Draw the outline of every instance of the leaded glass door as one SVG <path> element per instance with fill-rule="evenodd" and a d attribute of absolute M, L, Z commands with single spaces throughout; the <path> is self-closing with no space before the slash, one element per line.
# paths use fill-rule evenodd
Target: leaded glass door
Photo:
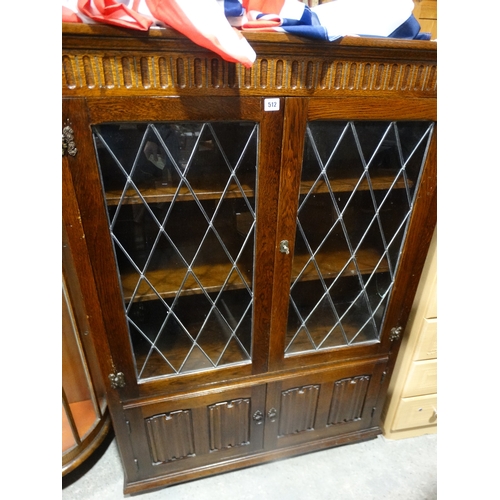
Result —
<path fill-rule="evenodd" d="M 249 106 L 241 111 L 234 104 L 230 114 L 223 108 L 224 99 L 219 100 L 220 109 L 214 110 L 209 100 L 192 100 L 197 106 L 187 119 L 182 111 L 188 99 L 182 103 L 168 103 L 163 111 L 148 114 L 153 119 L 123 120 L 106 120 L 106 111 L 99 110 L 101 118 L 91 129 L 106 210 L 120 293 L 126 325 L 119 334 L 130 347 L 129 354 L 134 376 L 140 384 L 160 382 L 178 376 L 193 376 L 196 383 L 203 380 L 203 372 L 212 371 L 211 380 L 217 380 L 216 372 L 229 370 L 233 373 L 249 374 L 265 370 L 267 353 L 264 308 L 270 308 L 270 291 L 255 268 L 272 268 L 272 252 L 256 257 L 257 250 L 274 244 L 263 235 L 267 228 L 275 226 L 276 209 L 268 209 L 268 203 L 276 203 L 277 195 L 259 197 L 259 184 L 264 183 L 266 194 L 278 189 L 277 182 L 269 182 L 279 169 L 279 161 L 266 165 L 273 154 L 260 152 L 277 136 L 281 141 L 280 113 L 266 116 L 261 110 L 260 99 L 225 100 Z M 258 293 L 264 300 L 256 302 L 253 297 Z M 119 116 L 130 118 L 125 108 Z"/>
<path fill-rule="evenodd" d="M 339 359 L 350 356 L 348 351 L 364 349 L 367 354 L 380 352 L 384 322 L 396 280 L 405 238 L 413 212 L 420 181 L 434 131 L 434 122 L 429 119 L 393 120 L 368 118 L 347 119 L 341 118 L 329 119 L 329 108 L 322 111 L 323 119 L 307 120 L 303 129 L 303 149 L 297 155 L 300 173 L 294 185 L 294 199 L 292 205 L 296 210 L 294 240 L 283 239 L 279 244 L 280 258 L 289 280 L 283 287 L 287 296 L 282 303 L 287 312 L 279 324 L 285 336 L 280 346 L 282 359 L 290 364 L 305 356 L 321 354 Z M 292 193 L 290 183 L 282 185 L 281 210 Z M 285 239 L 291 232 L 284 228 L 278 235 Z M 342 116 L 338 109 L 330 114 Z"/>

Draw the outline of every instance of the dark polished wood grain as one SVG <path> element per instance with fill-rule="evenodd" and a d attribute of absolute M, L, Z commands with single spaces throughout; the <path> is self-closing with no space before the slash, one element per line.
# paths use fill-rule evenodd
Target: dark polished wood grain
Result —
<path fill-rule="evenodd" d="M 287 116 L 284 125 L 280 187 L 280 195 L 278 209 L 279 217 L 277 231 L 277 244 L 275 248 L 275 254 L 276 266 L 273 281 L 273 304 L 274 312 L 271 324 L 271 334 L 270 363 L 272 369 L 279 369 L 282 363 L 284 348 L 284 337 L 278 333 L 286 330 L 286 325 L 289 295 L 290 279 L 292 264 L 291 257 L 294 253 L 294 245 L 296 226 L 296 215 L 298 204 L 298 193 L 300 185 L 300 174 L 303 151 L 303 142 L 295 143 L 293 137 L 305 137 L 307 101 L 303 99 L 287 98 L 286 103 Z M 279 243 L 284 240 L 289 241 L 289 255 L 280 251 Z"/>
<path fill-rule="evenodd" d="M 307 123 L 335 121 L 409 122 L 436 121 L 437 72 L 436 43 L 430 42 L 347 37 L 335 43 L 313 42 L 285 34 L 244 33 L 258 57 L 251 69 L 225 61 L 170 29 L 155 29 L 142 33 L 108 26 L 63 25 L 62 75 L 63 123 L 71 122 L 78 154 L 63 157 L 63 222 L 94 341 L 125 474 L 124 492 L 131 494 L 281 458 L 375 437 L 380 431 L 379 420 L 401 338 L 391 340 L 391 329 L 405 326 L 436 221 L 436 126 L 433 131 L 379 339 L 358 335 L 364 343 L 339 346 L 333 334 L 327 347 L 313 352 L 299 340 L 287 354 L 284 349 L 295 332 L 288 326 L 290 287 L 298 276 L 309 287 L 320 279 L 313 266 L 303 270 L 310 256 L 296 239 L 298 203 L 313 187 L 313 178 L 301 179 Z M 227 278 L 232 266 L 208 250 L 193 264 L 182 292 L 178 295 L 187 267 L 174 262 L 166 250 L 145 273 L 158 292 L 143 284 L 136 290 L 138 273 L 116 262 L 108 214 L 123 209 L 131 211 L 145 204 L 157 211 L 176 203 L 185 209 L 196 204 L 215 207 L 224 192 L 217 183 L 197 182 L 190 189 L 140 180 L 140 196 L 132 187 L 124 194 L 114 186 L 104 189 L 91 128 L 102 124 L 136 124 L 164 122 L 250 122 L 258 125 L 256 185 L 242 174 L 241 190 L 230 188 L 225 198 L 236 205 L 250 199 L 256 214 L 254 251 L 241 256 L 241 275 Z M 125 312 L 132 299 L 145 308 L 158 301 L 193 300 L 216 295 L 224 288 L 227 295 L 251 289 L 252 313 L 247 319 L 252 340 L 249 357 L 234 343 L 225 351 L 228 363 L 214 369 L 197 347 L 203 344 L 209 359 L 218 357 L 224 332 L 213 322 L 193 344 L 194 354 L 180 370 L 190 346 L 181 331 L 172 331 L 152 355 L 148 342 L 132 347 Z M 391 265 L 374 243 L 358 248 L 355 264 L 345 247 L 326 244 L 314 255 L 324 281 L 346 280 L 359 271 L 364 276 L 389 274 Z M 392 189 L 400 194 L 417 187 L 417 181 L 397 179 L 383 165 L 366 180 L 347 173 L 316 185 L 311 197 L 347 196 L 356 188 L 360 198 Z M 218 229 L 230 253 L 238 251 L 238 236 L 228 224 Z M 175 238 L 185 237 L 202 225 L 188 216 L 173 231 Z M 333 215 L 317 209 L 304 221 L 311 226 Z M 196 306 L 188 315 L 199 332 L 203 324 L 203 311 Z M 124 373 L 125 386 L 112 389 L 109 374 Z M 278 98 L 279 111 L 265 111 L 265 98 Z M 316 322 L 312 336 L 329 330 L 328 320 Z M 168 356 L 177 373 L 166 366 L 163 356 Z M 138 374 L 147 359 L 149 363 L 140 380 Z M 288 254 L 279 244 L 288 241 Z"/>

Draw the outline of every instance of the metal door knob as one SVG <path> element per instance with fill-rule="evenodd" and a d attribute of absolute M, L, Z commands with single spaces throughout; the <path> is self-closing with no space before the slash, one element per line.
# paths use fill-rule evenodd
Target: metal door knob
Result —
<path fill-rule="evenodd" d="M 263 422 L 264 416 L 262 411 L 258 410 L 253 414 L 253 419 L 257 424 L 261 424 Z"/>
<path fill-rule="evenodd" d="M 277 410 L 275 408 L 271 408 L 268 412 L 268 416 L 271 421 L 274 422 L 277 416 Z"/>
<path fill-rule="evenodd" d="M 288 240 L 282 240 L 280 243 L 280 252 L 283 253 L 288 254 L 290 253 L 289 248 L 289 244 Z"/>

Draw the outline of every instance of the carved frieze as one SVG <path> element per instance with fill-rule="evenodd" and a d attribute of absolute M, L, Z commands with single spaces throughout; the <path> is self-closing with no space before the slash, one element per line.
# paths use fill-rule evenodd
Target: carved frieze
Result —
<path fill-rule="evenodd" d="M 252 68 L 248 69 L 239 64 L 227 62 L 217 57 L 181 54 L 109 53 L 79 53 L 65 52 L 62 62 L 62 83 L 64 96 L 84 91 L 85 95 L 176 95 L 180 93 L 187 95 L 199 95 L 214 92 L 218 95 L 287 94 L 298 96 L 362 95 L 386 93 L 393 95 L 413 93 L 419 96 L 435 96 L 437 88 L 437 65 L 430 63 L 409 63 L 377 61 L 368 62 L 340 59 L 276 57 L 258 59 Z"/>

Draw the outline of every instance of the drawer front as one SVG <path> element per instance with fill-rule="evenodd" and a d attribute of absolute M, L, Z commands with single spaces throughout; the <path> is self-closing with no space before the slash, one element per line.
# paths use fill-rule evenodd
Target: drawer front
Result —
<path fill-rule="evenodd" d="M 424 319 L 414 357 L 414 360 L 420 360 L 433 359 L 437 358 L 437 319 Z"/>
<path fill-rule="evenodd" d="M 437 394 L 408 398 L 402 398 L 393 423 L 392 431 L 407 429 L 418 427 L 433 425 L 437 425 Z"/>
<path fill-rule="evenodd" d="M 437 360 L 427 360 L 425 361 L 416 361 L 412 364 L 402 396 L 403 397 L 409 397 L 437 393 Z"/>
<path fill-rule="evenodd" d="M 426 318 L 437 318 L 437 280 L 435 277 L 434 282 L 432 287 L 432 291 L 430 295 L 429 300 L 425 314 Z"/>

